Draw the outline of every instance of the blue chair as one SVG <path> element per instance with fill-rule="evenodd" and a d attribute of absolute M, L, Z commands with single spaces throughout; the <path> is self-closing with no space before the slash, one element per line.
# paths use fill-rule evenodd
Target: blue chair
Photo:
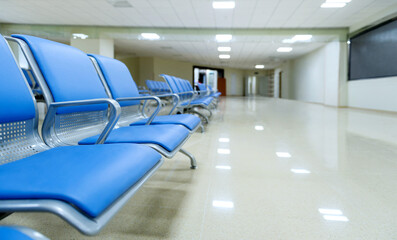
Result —
<path fill-rule="evenodd" d="M 138 89 L 140 96 L 146 96 L 150 95 L 149 92 L 150 94 L 149 90 L 148 90 L 144 87 L 142 86 L 138 86 Z"/>
<path fill-rule="evenodd" d="M 222 93 L 218 91 L 216 91 L 211 87 L 213 86 L 208 86 L 209 89 L 211 93 L 210 96 L 217 98 L 219 98 L 219 95 L 220 97 Z"/>
<path fill-rule="evenodd" d="M 151 80 L 145 80 L 146 84 L 152 95 L 156 95 L 170 93 L 170 91 L 167 84 L 164 82 L 155 81 Z"/>
<path fill-rule="evenodd" d="M 205 84 L 199 83 L 197 85 L 200 91 L 200 93 L 209 97 L 211 97 L 215 100 L 210 104 L 213 104 L 213 107 L 216 108 L 218 103 L 218 99 L 221 94 L 220 92 L 215 92 L 211 86 L 210 85 L 206 86 Z"/>
<path fill-rule="evenodd" d="M 211 111 L 209 106 L 214 99 L 210 97 L 200 97 L 193 89 L 190 83 L 186 80 L 171 76 L 163 74 L 159 76 L 164 78 L 167 82 L 171 89 L 172 93 L 180 95 L 181 102 L 177 108 L 180 112 L 184 113 L 185 112 L 189 113 L 196 114 L 203 118 L 206 123 L 208 123 L 209 119 L 212 115 L 212 111 Z M 209 114 L 209 116 L 204 115 L 204 114 L 194 108 L 198 108 L 206 110 Z"/>
<path fill-rule="evenodd" d="M 49 240 L 49 239 L 40 233 L 29 228 L 17 226 L 0 226 L 0 239 L 5 240 Z"/>
<path fill-rule="evenodd" d="M 148 89 L 151 95 L 156 95 L 155 90 L 153 84 L 154 81 L 152 80 L 146 80 L 145 82 Z"/>
<path fill-rule="evenodd" d="M 100 104 L 88 106 L 58 109 L 54 108 L 61 102 L 70 101 L 91 100 L 101 98 L 109 98 L 95 68 L 90 59 L 85 53 L 71 46 L 27 35 L 12 35 L 14 40 L 18 43 L 38 77 L 37 80 L 43 91 L 44 97 L 48 107 L 48 111 L 43 124 L 42 133 L 44 140 L 49 146 L 79 145 L 91 145 L 97 143 L 100 139 L 100 135 L 104 127 L 108 122 L 108 109 L 106 105 Z M 120 127 L 112 131 L 103 143 L 107 144 L 126 143 L 135 143 L 148 145 L 168 158 L 172 158 L 178 151 L 190 157 L 191 169 L 196 168 L 196 161 L 192 155 L 181 148 L 190 137 L 189 130 L 179 125 L 143 125 L 139 126 Z M 154 96 L 139 96 L 133 99 L 119 100 L 122 107 L 130 106 L 129 112 L 139 113 L 140 100 L 152 99 L 158 103 L 157 114 L 161 103 L 160 99 Z M 124 110 L 122 114 L 132 114 Z"/>
<path fill-rule="evenodd" d="M 128 69 L 125 64 L 115 59 L 93 54 L 89 54 L 97 69 L 97 71 L 107 92 L 111 94 L 109 96 L 117 101 L 118 99 L 133 98 L 138 96 L 136 85 Z M 167 115 L 157 116 L 152 119 L 146 117 L 142 115 L 138 115 L 134 113 L 130 115 L 124 114 L 119 121 L 121 124 L 126 123 L 131 126 L 140 125 L 145 125 L 150 121 L 151 126 L 152 125 L 177 124 L 185 127 L 192 133 L 196 131 L 200 127 L 202 127 L 200 118 L 190 114 Z M 167 95 L 161 95 L 156 97 L 166 96 L 164 97 L 173 96 L 169 94 Z M 126 111 L 129 112 L 128 109 L 131 106 L 126 106 Z M 173 110 L 171 110 L 169 114 L 172 114 Z M 145 82 L 151 81 L 150 79 Z"/>
<path fill-rule="evenodd" d="M 162 86 L 162 89 L 163 93 L 170 93 L 170 90 L 166 82 L 160 82 Z"/>
<path fill-rule="evenodd" d="M 147 146 L 132 144 L 120 144 L 106 145 L 102 144 L 86 146 L 67 146 L 51 148 L 44 143 L 38 132 L 38 117 L 36 103 L 27 81 L 16 63 L 4 38 L 0 34 L 0 174 L 0 213 L 35 211 L 50 212 L 59 216 L 83 233 L 89 235 L 97 234 L 157 169 L 163 162 L 161 155 Z M 61 109 L 81 108 L 101 105 L 110 106 L 113 110 L 111 120 L 106 125 L 98 143 L 104 142 L 120 116 L 120 106 L 115 100 L 103 99 L 67 102 L 60 102 L 54 107 Z"/>

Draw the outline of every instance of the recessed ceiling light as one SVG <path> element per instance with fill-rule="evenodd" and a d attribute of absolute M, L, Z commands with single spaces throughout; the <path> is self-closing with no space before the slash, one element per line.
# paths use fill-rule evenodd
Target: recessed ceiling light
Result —
<path fill-rule="evenodd" d="M 341 215 L 344 213 L 341 210 L 337 209 L 329 209 L 319 208 L 318 210 L 321 214 L 330 215 Z"/>
<path fill-rule="evenodd" d="M 277 52 L 291 52 L 292 50 L 292 48 L 290 47 L 279 47 L 277 50 Z"/>
<path fill-rule="evenodd" d="M 225 143 L 230 142 L 230 139 L 228 138 L 220 138 L 218 139 L 220 143 L 221 142 Z"/>
<path fill-rule="evenodd" d="M 255 128 L 255 130 L 259 131 L 263 131 L 264 130 L 264 126 L 260 125 L 256 125 Z"/>
<path fill-rule="evenodd" d="M 218 47 L 217 51 L 218 50 L 220 52 L 230 52 L 231 51 L 231 47 Z"/>
<path fill-rule="evenodd" d="M 329 215 L 325 215 L 322 217 L 326 220 L 331 221 L 341 221 L 346 222 L 350 220 L 345 216 L 341 216 Z"/>
<path fill-rule="evenodd" d="M 231 170 L 231 166 L 221 165 L 217 165 L 216 168 L 218 169 L 227 170 Z"/>
<path fill-rule="evenodd" d="M 295 42 L 298 41 L 308 41 L 312 39 L 312 35 L 296 35 L 291 39 Z"/>
<path fill-rule="evenodd" d="M 321 7 L 322 8 L 342 8 L 346 6 L 346 3 L 340 2 L 326 2 L 322 4 Z"/>
<path fill-rule="evenodd" d="M 224 208 L 234 208 L 234 203 L 230 201 L 220 201 L 214 200 L 212 203 L 213 207 Z"/>
<path fill-rule="evenodd" d="M 307 174 L 312 173 L 308 170 L 304 169 L 291 169 L 291 172 L 299 174 Z"/>
<path fill-rule="evenodd" d="M 158 34 L 154 33 L 141 33 L 142 38 L 150 40 L 156 40 L 160 39 L 160 36 Z"/>
<path fill-rule="evenodd" d="M 74 40 L 75 39 L 79 39 L 77 38 L 81 39 L 85 39 L 88 38 L 88 35 L 81 33 L 73 33 L 72 35 Z"/>
<path fill-rule="evenodd" d="M 217 151 L 218 154 L 230 154 L 230 149 L 218 148 Z"/>
<path fill-rule="evenodd" d="M 309 41 L 311 40 L 313 36 L 312 35 L 308 35 L 307 34 L 303 35 L 295 35 L 293 38 L 289 39 L 285 39 L 281 42 L 285 43 L 289 43 L 302 42 Z"/>
<path fill-rule="evenodd" d="M 276 152 L 276 154 L 278 157 L 285 158 L 290 158 L 291 156 L 291 154 L 287 152 Z"/>
<path fill-rule="evenodd" d="M 293 43 L 296 42 L 292 39 L 285 39 L 281 42 L 286 43 Z"/>
<path fill-rule="evenodd" d="M 326 0 L 327 3 L 347 3 L 351 2 L 351 0 Z"/>
<path fill-rule="evenodd" d="M 217 34 L 216 37 L 216 41 L 221 42 L 228 42 L 232 40 L 232 38 L 233 38 L 231 34 Z"/>
<path fill-rule="evenodd" d="M 230 59 L 231 56 L 227 54 L 222 54 L 218 56 L 220 57 L 218 58 L 223 59 Z"/>
<path fill-rule="evenodd" d="M 213 8 L 216 9 L 231 9 L 235 8 L 235 2 L 233 1 L 214 1 L 212 4 Z"/>
<path fill-rule="evenodd" d="M 255 68 L 258 69 L 264 69 L 265 67 L 265 65 L 255 65 Z"/>

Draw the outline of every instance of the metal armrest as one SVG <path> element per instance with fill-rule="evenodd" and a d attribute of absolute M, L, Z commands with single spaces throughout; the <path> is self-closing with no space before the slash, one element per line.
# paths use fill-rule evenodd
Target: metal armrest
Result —
<path fill-rule="evenodd" d="M 155 100 L 157 103 L 157 107 L 156 109 L 149 118 L 145 125 L 150 125 L 153 120 L 157 115 L 161 108 L 161 100 L 156 96 L 143 96 L 139 97 L 135 97 L 119 98 L 115 100 L 118 102 L 124 101 L 141 100 L 145 100 L 146 103 L 146 100 Z"/>
<path fill-rule="evenodd" d="M 176 94 L 180 95 L 185 94 L 189 94 L 193 95 L 190 97 L 190 100 L 188 104 L 189 106 L 190 104 L 193 100 L 194 98 L 195 100 L 195 95 L 194 91 L 188 91 L 184 92 L 179 92 Z"/>
<path fill-rule="evenodd" d="M 198 99 L 199 95 L 200 96 L 204 97 L 209 95 L 209 94 L 208 90 L 198 90 L 200 91 L 195 91 L 195 93 Z"/>
<path fill-rule="evenodd" d="M 119 120 L 121 112 L 121 108 L 119 104 L 115 100 L 103 98 L 104 99 L 94 99 L 77 101 L 59 102 L 55 102 L 50 104 L 43 124 L 42 131 L 44 140 L 48 138 L 44 136 L 50 137 L 51 124 L 53 123 L 56 114 L 56 110 L 60 107 L 80 106 L 87 105 L 101 104 L 105 103 L 110 106 L 110 112 L 109 121 L 100 135 L 95 144 L 103 144 L 110 133 Z"/>
<path fill-rule="evenodd" d="M 179 98 L 178 94 L 174 93 L 169 93 L 171 94 L 165 94 L 157 95 L 155 96 L 161 98 L 166 97 L 170 97 L 171 95 L 174 99 L 173 103 L 173 107 L 168 114 L 169 115 L 171 115 L 178 105 L 180 101 L 180 96 Z"/>

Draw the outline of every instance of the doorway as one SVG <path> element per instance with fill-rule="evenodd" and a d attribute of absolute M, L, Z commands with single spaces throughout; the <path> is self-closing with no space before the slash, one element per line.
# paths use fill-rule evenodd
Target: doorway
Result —
<path fill-rule="evenodd" d="M 199 83 L 205 84 L 206 87 L 210 86 L 215 90 L 217 90 L 221 92 L 224 97 L 226 94 L 226 80 L 224 77 L 224 69 L 220 69 L 208 67 L 198 66 L 193 66 L 193 85 L 195 86 Z M 222 86 L 219 86 L 219 84 L 222 84 Z M 219 81 L 223 82 L 219 83 Z"/>
<path fill-rule="evenodd" d="M 218 78 L 218 92 L 222 93 L 221 94 L 221 96 L 226 96 L 226 78 Z"/>
<path fill-rule="evenodd" d="M 282 98 L 282 73 L 284 72 L 280 71 L 279 73 L 279 77 L 278 81 L 279 79 L 278 83 L 279 82 L 278 97 L 281 98 Z"/>

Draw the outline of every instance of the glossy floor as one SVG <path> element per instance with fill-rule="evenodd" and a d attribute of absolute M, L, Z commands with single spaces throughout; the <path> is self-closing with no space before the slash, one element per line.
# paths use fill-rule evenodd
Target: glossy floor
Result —
<path fill-rule="evenodd" d="M 163 166 L 121 211 L 100 234 L 92 238 L 85 237 L 57 217 L 41 213 L 16 213 L 4 220 L 1 224 L 16 224 L 31 227 L 54 239 L 247 239 L 397 239 L 397 114 L 353 109 L 340 109 L 293 101 L 264 98 L 228 98 L 222 100 L 205 134 L 195 133 L 185 147 L 196 155 L 200 167 L 196 170 L 190 170 L 188 160 L 180 153 L 173 160 L 167 160 Z"/>

